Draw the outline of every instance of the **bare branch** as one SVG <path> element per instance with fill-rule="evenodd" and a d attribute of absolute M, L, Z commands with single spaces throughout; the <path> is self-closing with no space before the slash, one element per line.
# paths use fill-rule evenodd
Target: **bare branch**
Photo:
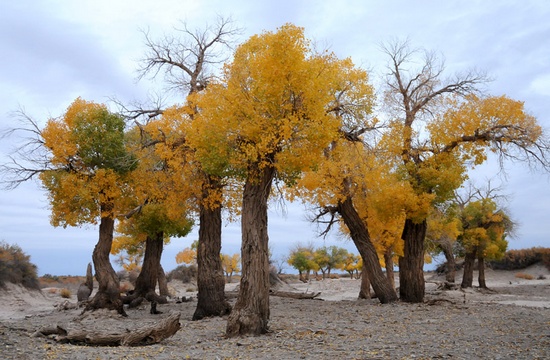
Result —
<path fill-rule="evenodd" d="M 35 178 L 41 173 L 50 169 L 50 158 L 45 148 L 41 130 L 37 122 L 24 111 L 24 109 L 20 109 L 14 113 L 14 118 L 21 123 L 21 126 L 8 129 L 1 134 L 0 138 L 4 139 L 17 134 L 22 134 L 21 144 L 12 151 L 7 157 L 10 161 L 0 164 L 1 186 L 6 189 L 15 189 L 21 184 Z"/>
<path fill-rule="evenodd" d="M 164 71 L 165 79 L 171 89 L 185 90 L 189 94 L 204 89 L 213 77 L 212 71 L 216 64 L 220 64 L 227 59 L 223 55 L 225 50 L 232 47 L 232 38 L 242 31 L 235 27 L 232 19 L 219 17 L 217 23 L 211 27 L 207 25 L 204 29 L 190 30 L 186 23 L 182 22 L 182 27 L 174 29 L 181 34 L 182 38 L 166 35 L 160 40 L 152 40 L 148 31 L 142 31 L 145 38 L 146 54 L 141 61 L 141 65 L 138 71 L 138 80 L 150 74 L 154 79 L 160 71 Z"/>

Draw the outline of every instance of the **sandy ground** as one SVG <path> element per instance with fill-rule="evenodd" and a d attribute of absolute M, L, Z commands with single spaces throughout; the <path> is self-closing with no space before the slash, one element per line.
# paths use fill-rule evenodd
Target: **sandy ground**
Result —
<path fill-rule="evenodd" d="M 58 291 L 44 289 L 40 292 L 32 292 L 10 285 L 0 292 L 0 359 L 333 359 L 336 355 L 342 359 L 473 359 L 550 359 L 550 271 L 539 265 L 520 271 L 534 275 L 535 281 L 516 278 L 517 271 L 487 271 L 487 282 L 491 291 L 477 289 L 442 291 L 437 289 L 437 284 L 444 278 L 427 272 L 426 301 L 422 304 L 399 303 L 382 306 L 376 299 L 357 300 L 360 280 L 336 279 L 289 284 L 285 289 L 300 292 L 322 292 L 317 300 L 298 300 L 271 296 L 270 332 L 262 336 L 228 339 L 224 337 L 226 318 L 213 318 L 200 321 L 190 321 L 197 302 L 179 303 L 173 301 L 158 308 L 165 313 L 161 315 L 150 315 L 148 306 L 128 311 L 128 319 L 111 314 L 97 314 L 89 318 L 87 322 L 74 322 L 82 310 L 56 310 L 67 300 L 60 297 Z M 58 324 L 64 327 L 87 326 L 114 331 L 129 331 L 145 324 L 155 322 L 173 312 L 181 313 L 181 329 L 172 337 L 158 344 L 144 347 L 92 347 L 58 343 L 48 338 L 31 336 L 39 329 Z M 174 282 L 170 284 L 177 296 L 196 296 L 190 285 Z M 237 284 L 227 284 L 227 291 L 233 290 Z M 68 301 L 76 303 L 75 295 Z M 537 279 L 541 275 L 547 279 Z"/>

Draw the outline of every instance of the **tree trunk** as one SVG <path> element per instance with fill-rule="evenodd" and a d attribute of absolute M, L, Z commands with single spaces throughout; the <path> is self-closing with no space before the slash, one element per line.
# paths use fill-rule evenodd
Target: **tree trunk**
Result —
<path fill-rule="evenodd" d="M 142 346 L 156 344 L 174 335 L 181 327 L 179 320 L 181 314 L 178 312 L 172 314 L 168 317 L 152 324 L 129 330 L 127 327 L 125 330 L 115 329 L 113 330 L 108 327 L 101 330 L 95 328 L 87 330 L 79 326 L 75 328 L 64 328 L 60 326 L 50 327 L 39 330 L 36 334 L 44 336 L 58 335 L 53 337 L 57 342 L 93 346 Z"/>
<path fill-rule="evenodd" d="M 446 268 L 445 272 L 446 276 L 446 281 L 450 283 L 454 283 L 455 282 L 456 272 L 456 263 L 454 255 L 450 244 L 444 243 L 446 244 L 440 244 L 441 249 L 442 248 L 444 255 L 446 259 Z"/>
<path fill-rule="evenodd" d="M 87 301 L 88 301 L 89 297 L 93 291 L 93 280 L 92 265 L 90 262 L 87 267 L 86 276 L 86 280 L 84 283 L 80 284 L 79 288 L 77 292 L 77 298 L 78 302 Z"/>
<path fill-rule="evenodd" d="M 367 227 L 355 209 L 351 198 L 348 196 L 345 200 L 340 202 L 338 206 L 338 210 L 350 232 L 350 235 L 354 243 L 363 259 L 364 265 L 367 270 L 373 289 L 381 303 L 389 303 L 397 300 L 397 294 L 382 271 L 376 250 L 370 239 L 370 235 Z"/>
<path fill-rule="evenodd" d="M 162 265 L 159 264 L 158 275 L 158 280 L 159 292 L 160 296 L 168 297 L 170 294 L 168 287 L 168 283 L 165 272 L 162 266 Z"/>
<path fill-rule="evenodd" d="M 276 171 L 271 167 L 260 169 L 256 167 L 250 171 L 260 175 L 257 181 L 249 177 L 245 184 L 243 193 L 242 214 L 242 238 L 241 251 L 242 273 L 238 298 L 232 312 L 229 316 L 226 331 L 227 337 L 233 337 L 241 335 L 259 335 L 267 332 L 269 316 L 269 269 L 268 228 L 267 202 L 271 189 L 272 181 Z"/>
<path fill-rule="evenodd" d="M 417 223 L 410 219 L 406 219 L 402 237 L 404 241 L 404 256 L 399 258 L 400 297 L 402 301 L 413 303 L 418 303 L 423 302 L 425 290 L 425 284 L 423 268 L 424 264 L 424 243 L 427 227 L 427 220 Z"/>
<path fill-rule="evenodd" d="M 395 288 L 395 279 L 394 268 L 393 253 L 393 249 L 389 246 L 384 253 L 385 266 L 386 270 L 386 276 L 392 287 Z"/>
<path fill-rule="evenodd" d="M 111 265 L 109 257 L 112 244 L 114 228 L 114 219 L 110 217 L 102 217 L 100 221 L 99 230 L 99 239 L 94 249 L 92 258 L 94 266 L 96 272 L 95 276 L 99 286 L 97 292 L 87 305 L 85 311 L 103 308 L 105 309 L 116 310 L 121 314 L 126 316 L 123 307 L 123 303 L 120 296 L 120 285 L 118 277 Z"/>
<path fill-rule="evenodd" d="M 482 288 L 487 289 L 487 287 L 485 277 L 485 269 L 483 253 L 482 251 L 479 251 L 478 258 L 478 279 L 479 287 Z"/>
<path fill-rule="evenodd" d="M 136 285 L 133 294 L 123 299 L 125 303 L 130 303 L 130 307 L 141 302 L 141 300 L 134 302 L 137 298 L 144 298 L 150 302 L 167 303 L 167 298 L 157 295 L 155 291 L 158 280 L 158 275 L 160 267 L 160 262 L 162 254 L 164 242 L 164 236 L 163 232 L 159 232 L 153 237 L 147 236 L 143 263 L 142 268 L 136 280 Z"/>
<path fill-rule="evenodd" d="M 365 262 L 363 262 L 363 266 L 361 276 L 361 285 L 359 294 L 358 298 L 361 299 L 371 299 L 371 293 L 370 288 L 371 286 L 368 271 L 365 265 Z"/>
<path fill-rule="evenodd" d="M 198 296 L 197 306 L 193 315 L 193 320 L 200 320 L 206 317 L 218 316 L 222 316 L 231 312 L 231 307 L 225 296 L 225 280 L 221 258 L 222 209 L 220 204 L 218 203 L 212 208 L 204 204 L 200 204 L 199 222 L 199 236 L 197 252 L 197 264 L 198 268 L 197 277 Z M 204 190 L 203 200 L 207 198 L 208 194 L 208 190 Z"/>
<path fill-rule="evenodd" d="M 471 251 L 466 253 L 464 264 L 463 277 L 461 285 L 461 288 L 471 288 L 473 285 L 473 270 L 476 257 L 477 249 L 478 248 L 475 248 Z"/>

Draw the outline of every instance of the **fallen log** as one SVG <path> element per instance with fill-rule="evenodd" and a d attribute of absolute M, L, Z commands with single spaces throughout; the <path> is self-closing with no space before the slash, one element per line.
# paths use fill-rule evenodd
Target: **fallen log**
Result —
<path fill-rule="evenodd" d="M 270 295 L 274 296 L 291 298 L 296 299 L 314 299 L 319 296 L 322 292 L 312 293 L 300 293 L 296 292 L 276 291 L 272 291 L 271 290 Z"/>
<path fill-rule="evenodd" d="M 148 325 L 132 330 L 127 330 L 116 332 L 80 329 L 66 329 L 60 326 L 45 328 L 36 332 L 34 336 L 48 336 L 53 335 L 53 339 L 59 342 L 81 345 L 104 346 L 141 346 L 155 344 L 174 335 L 179 330 L 181 326 L 179 322 L 181 313 L 174 313 L 156 323 Z"/>

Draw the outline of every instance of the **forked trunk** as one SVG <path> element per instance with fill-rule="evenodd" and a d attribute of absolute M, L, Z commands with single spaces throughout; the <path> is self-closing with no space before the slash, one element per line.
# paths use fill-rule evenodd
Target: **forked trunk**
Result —
<path fill-rule="evenodd" d="M 199 320 L 207 317 L 227 315 L 231 310 L 231 306 L 227 301 L 225 295 L 225 281 L 220 253 L 221 249 L 222 216 L 221 209 L 219 205 L 213 209 L 201 204 L 199 218 L 199 238 L 197 252 L 197 261 L 198 271 L 197 276 L 198 298 L 197 305 L 192 320 Z"/>
<path fill-rule="evenodd" d="M 487 289 L 487 287 L 485 277 L 485 269 L 483 253 L 482 251 L 479 251 L 478 258 L 478 279 L 479 287 L 482 288 Z"/>
<path fill-rule="evenodd" d="M 358 298 L 361 299 L 370 299 L 371 297 L 371 293 L 370 288 L 371 286 L 368 271 L 365 265 L 364 261 L 363 264 L 361 275 L 361 283 L 360 290 Z"/>
<path fill-rule="evenodd" d="M 134 292 L 131 296 L 124 299 L 126 303 L 138 298 L 144 298 L 149 301 L 160 303 L 167 303 L 167 298 L 158 295 L 155 291 L 158 280 L 158 275 L 160 267 L 160 262 L 162 254 L 164 242 L 164 236 L 163 232 L 159 232 L 153 237 L 147 235 L 144 258 L 142 268 L 136 280 L 136 284 Z"/>
<path fill-rule="evenodd" d="M 393 249 L 390 247 L 385 250 L 383 257 L 384 256 L 386 272 L 386 276 L 392 287 L 395 288 L 395 279 L 394 268 L 393 253 Z"/>
<path fill-rule="evenodd" d="M 373 288 L 378 298 L 381 303 L 389 303 L 397 300 L 397 294 L 382 271 L 376 250 L 370 239 L 370 235 L 367 227 L 355 209 L 351 198 L 348 196 L 345 200 L 340 202 L 337 209 L 349 230 L 350 235 L 362 258 Z"/>
<path fill-rule="evenodd" d="M 96 273 L 95 276 L 98 283 L 98 291 L 87 305 L 85 310 L 107 309 L 116 310 L 121 314 L 126 316 L 123 307 L 123 303 L 120 296 L 120 285 L 118 277 L 111 265 L 109 257 L 112 245 L 114 226 L 114 219 L 110 217 L 102 217 L 100 221 L 99 230 L 99 239 L 94 249 L 92 257 L 93 262 Z"/>
<path fill-rule="evenodd" d="M 267 332 L 270 313 L 269 306 L 269 269 L 268 228 L 267 202 L 271 189 L 272 182 L 275 172 L 272 167 L 261 169 L 255 169 L 260 175 L 257 180 L 247 179 L 244 187 L 242 209 L 242 233 L 241 256 L 242 269 L 239 294 L 235 305 L 228 319 L 226 331 L 226 336 L 231 337 L 242 335 L 259 335 Z"/>
<path fill-rule="evenodd" d="M 455 282 L 456 272 L 456 263 L 454 255 L 451 248 L 450 244 L 442 244 L 441 247 L 443 251 L 444 255 L 446 259 L 446 267 L 445 271 L 446 277 L 446 281 L 450 283 L 454 283 Z"/>
<path fill-rule="evenodd" d="M 423 270 L 424 262 L 424 243 L 427 227 L 427 220 L 417 223 L 410 219 L 406 219 L 404 229 L 402 234 L 402 238 L 404 242 L 404 256 L 399 258 L 400 299 L 405 302 L 416 303 L 423 302 L 425 290 L 425 283 Z"/>
<path fill-rule="evenodd" d="M 471 288 L 473 285 L 473 271 L 476 257 L 477 249 L 478 248 L 474 248 L 473 250 L 467 253 L 466 252 L 464 264 L 463 277 L 461 285 L 461 288 Z"/>

